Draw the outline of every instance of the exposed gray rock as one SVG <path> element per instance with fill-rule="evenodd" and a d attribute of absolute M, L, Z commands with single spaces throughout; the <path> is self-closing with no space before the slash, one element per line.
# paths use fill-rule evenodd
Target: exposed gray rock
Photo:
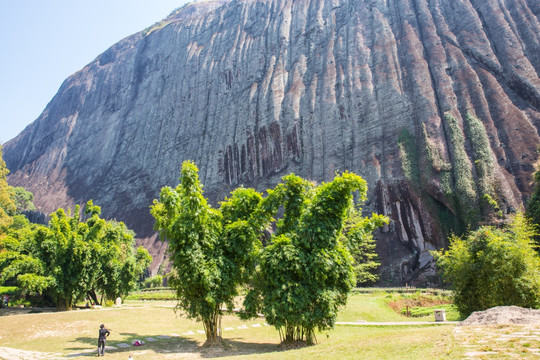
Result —
<path fill-rule="evenodd" d="M 538 155 L 540 112 L 540 8 L 537 0 L 509 0 L 502 2 L 479 0 L 238 0 L 202 2 L 188 5 L 165 20 L 114 45 L 79 72 L 68 78 L 39 118 L 5 146 L 5 160 L 11 172 L 9 183 L 24 186 L 34 193 L 37 207 L 46 214 L 59 207 L 83 203 L 90 199 L 101 206 L 105 215 L 127 222 L 156 258 L 155 269 L 163 258 L 165 245 L 156 240 L 148 208 L 163 185 L 176 185 L 181 162 L 190 158 L 197 163 L 207 194 L 215 203 L 240 184 L 263 190 L 274 185 L 289 171 L 321 182 L 332 179 L 336 171 L 351 170 L 368 180 L 371 194 L 364 210 L 382 212 L 394 221 L 378 234 L 378 251 L 383 260 L 383 281 L 409 282 L 415 278 L 429 281 L 429 250 L 444 246 L 447 231 L 460 228 L 475 216 L 478 221 L 493 220 L 499 210 L 504 214 L 521 209 L 530 191 L 531 174 Z M 473 133 L 466 120 L 468 113 L 481 121 L 483 131 Z M 497 212 L 482 201 L 487 193 L 499 204 Z M 491 147 L 482 153 L 480 143 Z M 467 213 L 467 206 L 479 213 Z"/>

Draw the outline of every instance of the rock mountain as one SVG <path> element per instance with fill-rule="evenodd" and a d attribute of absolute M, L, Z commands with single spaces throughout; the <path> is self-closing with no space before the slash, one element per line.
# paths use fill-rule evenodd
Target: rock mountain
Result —
<path fill-rule="evenodd" d="M 383 261 L 382 280 L 397 283 L 428 280 L 433 268 L 429 251 L 446 245 L 446 234 L 489 221 L 500 221 L 508 214 L 521 209 L 531 190 L 531 176 L 538 158 L 540 115 L 540 1 L 534 0 L 223 0 L 198 2 L 184 6 L 159 23 L 118 42 L 77 73 L 68 78 L 40 116 L 19 135 L 4 146 L 10 184 L 25 187 L 35 194 L 37 207 L 45 213 L 92 199 L 102 207 L 105 216 L 126 222 L 155 257 L 154 271 L 163 260 L 164 246 L 156 237 L 148 207 L 164 185 L 176 186 L 182 160 L 191 159 L 198 164 L 207 195 L 216 203 L 239 184 L 263 190 L 276 184 L 287 172 L 324 182 L 345 169 L 358 173 L 368 181 L 371 191 L 364 209 L 389 215 L 393 222 L 378 234 L 378 251 Z"/>

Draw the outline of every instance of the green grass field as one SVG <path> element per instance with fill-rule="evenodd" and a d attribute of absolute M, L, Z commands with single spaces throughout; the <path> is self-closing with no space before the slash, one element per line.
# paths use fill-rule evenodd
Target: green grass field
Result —
<path fill-rule="evenodd" d="M 161 301 L 127 300 L 123 306 L 99 309 L 77 310 L 69 312 L 29 312 L 25 309 L 0 309 L 0 360 L 6 347 L 21 352 L 20 357 L 8 357 L 30 360 L 62 358 L 83 359 L 95 356 L 99 324 L 104 323 L 112 331 L 107 344 L 118 348 L 105 354 L 108 359 L 127 359 L 130 353 L 135 360 L 222 358 L 227 359 L 326 359 L 330 357 L 337 359 L 460 359 L 465 358 L 472 345 L 464 345 L 464 339 L 468 342 L 472 339 L 482 345 L 479 349 L 501 349 L 501 342 L 490 338 L 484 339 L 481 332 L 466 333 L 453 325 L 354 326 L 350 325 L 336 325 L 334 330 L 317 334 L 318 345 L 295 349 L 282 349 L 279 344 L 279 335 L 273 327 L 265 325 L 262 318 L 243 322 L 233 315 L 225 316 L 222 320 L 224 348 L 207 348 L 202 346 L 205 340 L 205 335 L 197 332 L 203 328 L 201 324 L 181 316 L 173 311 L 175 301 Z M 391 309 L 387 302 L 397 296 L 383 292 L 351 294 L 347 307 L 339 314 L 338 322 L 362 321 L 375 322 L 434 321 L 433 315 L 417 318 L 408 318 Z M 513 344 L 510 351 L 518 352 L 519 358 L 533 358 L 534 351 L 540 344 L 528 340 L 528 344 L 517 346 Z M 119 348 L 117 344 L 130 343 L 137 339 L 145 340 L 145 344 L 139 347 Z M 497 328 L 493 331 L 511 333 L 518 330 Z M 529 334 L 536 334 L 534 328 Z"/>

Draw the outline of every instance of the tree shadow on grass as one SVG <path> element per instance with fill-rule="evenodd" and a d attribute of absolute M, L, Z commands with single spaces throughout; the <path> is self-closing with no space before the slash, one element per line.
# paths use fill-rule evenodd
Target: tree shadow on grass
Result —
<path fill-rule="evenodd" d="M 253 354 L 262 354 L 282 351 L 276 343 L 254 343 L 242 341 L 238 338 L 225 338 L 222 346 L 215 346 L 209 347 L 203 346 L 197 341 L 188 337 L 176 336 L 172 336 L 169 338 L 159 338 L 160 335 L 143 335 L 132 333 L 119 333 L 125 338 L 121 341 L 107 341 L 107 347 L 113 347 L 116 349 L 107 349 L 107 353 L 132 353 L 136 351 L 142 351 L 149 350 L 159 354 L 173 354 L 177 353 L 190 354 L 197 354 L 204 358 L 217 358 L 231 356 L 239 356 Z M 67 347 L 63 350 L 73 352 L 67 357 L 84 356 L 95 356 L 94 354 L 97 350 L 97 337 L 79 337 L 73 340 L 73 342 L 84 344 L 80 346 Z M 132 343 L 136 340 L 144 340 L 143 346 L 133 346 Z M 129 347 L 118 347 L 118 344 L 129 344 Z M 155 341 L 148 341 L 149 338 Z"/>
<path fill-rule="evenodd" d="M 275 343 L 256 343 L 243 341 L 238 338 L 228 338 L 224 340 L 224 345 L 220 347 L 207 347 L 209 348 L 199 347 L 199 352 L 203 358 L 215 358 L 231 356 L 243 356 L 253 354 L 264 354 L 284 351 Z"/>

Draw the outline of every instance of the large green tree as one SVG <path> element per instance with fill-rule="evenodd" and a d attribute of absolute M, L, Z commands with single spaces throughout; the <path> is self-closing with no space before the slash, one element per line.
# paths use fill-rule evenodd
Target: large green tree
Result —
<path fill-rule="evenodd" d="M 282 208 L 283 215 L 277 223 L 275 235 L 271 237 L 269 245 L 262 251 L 256 276 L 252 283 L 252 288 L 245 299 L 246 317 L 252 316 L 260 312 L 264 314 L 267 322 L 277 328 L 284 343 L 304 341 L 309 345 L 316 343 L 315 329 L 325 330 L 333 327 L 339 309 L 346 304 L 347 296 L 355 282 L 354 260 L 349 250 L 366 233 L 388 220 L 377 216 L 372 221 L 357 217 L 354 221 L 350 217 L 354 212 L 353 193 L 358 192 L 358 201 L 364 201 L 367 190 L 367 183 L 357 175 L 346 172 L 330 182 L 317 187 L 293 174 L 285 176 L 282 183 L 268 192 L 268 196 L 262 201 L 263 214 L 275 213 L 276 208 Z M 344 223 L 350 220 L 348 233 L 343 232 Z"/>
<path fill-rule="evenodd" d="M 517 214 L 510 225 L 504 228 L 484 226 L 462 238 L 453 236 L 450 240 L 449 250 L 442 250 L 434 253 L 438 266 L 442 272 L 443 279 L 452 285 L 455 292 L 454 302 L 462 316 L 466 317 L 474 311 L 484 310 L 495 306 L 512 305 L 533 308 L 540 308 L 540 257 L 534 250 L 532 238 L 536 233 L 528 220 L 521 214 Z"/>
<path fill-rule="evenodd" d="M 155 228 L 160 231 L 162 238 L 168 240 L 170 256 L 173 264 L 174 274 L 168 283 L 175 288 L 178 298 L 177 308 L 184 310 L 188 316 L 203 322 L 208 344 L 221 343 L 221 325 L 222 309 L 225 305 L 232 310 L 234 298 L 238 295 L 238 290 L 254 267 L 254 262 L 260 243 L 257 232 L 263 217 L 254 217 L 255 210 L 261 201 L 261 195 L 252 189 L 240 188 L 232 192 L 230 197 L 222 203 L 220 209 L 213 209 L 203 195 L 202 186 L 198 177 L 198 169 L 194 163 L 187 161 L 182 164 L 180 183 L 175 189 L 168 187 L 162 188 L 159 200 L 154 201 L 151 212 L 156 220 Z"/>
<path fill-rule="evenodd" d="M 52 214 L 48 226 L 22 227 L 8 236 L 0 244 L 0 266 L 2 270 L 0 277 L 2 281 L 14 281 L 25 293 L 36 294 L 45 294 L 52 298 L 58 309 L 70 310 L 75 302 L 84 298 L 90 293 L 97 291 L 112 298 L 119 295 L 124 295 L 134 287 L 134 282 L 145 270 L 152 259 L 144 248 L 134 249 L 133 233 L 126 228 L 124 224 L 99 218 L 101 209 L 89 201 L 85 208 L 86 220 L 80 218 L 78 205 L 72 214 L 60 208 Z"/>

